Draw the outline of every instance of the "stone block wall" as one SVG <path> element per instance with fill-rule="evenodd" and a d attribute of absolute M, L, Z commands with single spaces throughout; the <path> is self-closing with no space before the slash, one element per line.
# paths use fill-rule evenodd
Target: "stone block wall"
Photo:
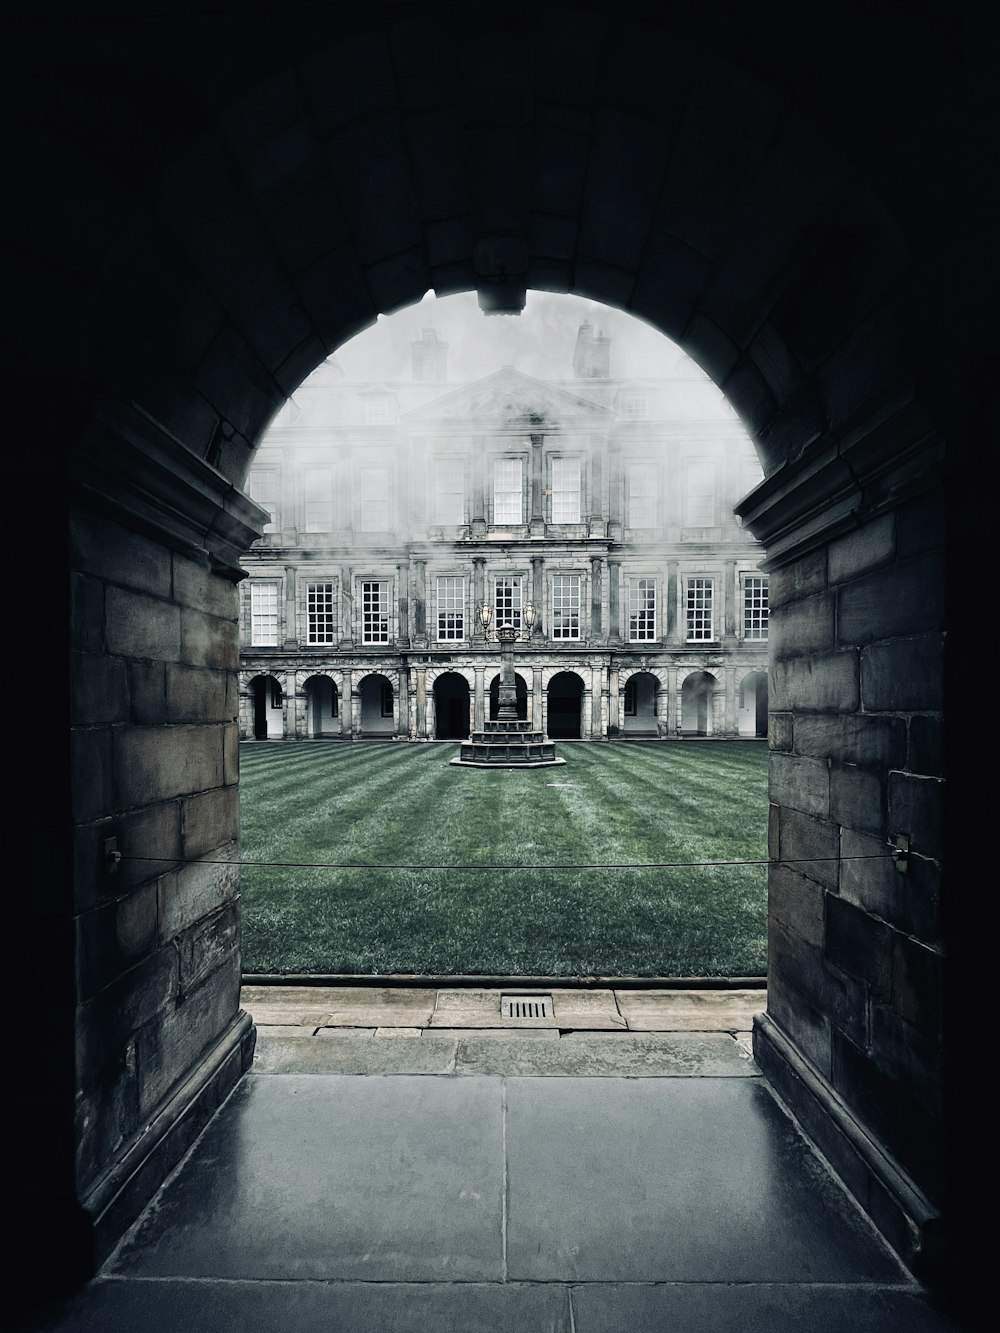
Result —
<path fill-rule="evenodd" d="M 925 492 L 771 572 L 772 694 L 769 850 L 778 864 L 771 870 L 768 1015 L 825 1084 L 824 1097 L 840 1102 L 861 1132 L 890 1154 L 921 1199 L 910 1202 L 909 1223 L 879 1215 L 875 1177 L 837 1161 L 853 1189 L 894 1238 L 939 1206 L 945 1193 L 943 1040 L 944 934 L 941 909 L 942 799 L 943 510 L 941 496 Z M 906 873 L 897 869 L 890 844 L 897 834 L 910 839 Z M 900 1246 L 914 1258 L 930 1243 L 917 1228 Z"/>
<path fill-rule="evenodd" d="M 233 573 L 213 572 L 208 561 L 79 506 L 72 519 L 72 730 L 76 990 L 76 1186 L 101 1251 L 103 1220 L 121 1206 L 122 1164 L 135 1145 L 176 1155 L 186 1142 L 169 1103 L 184 1081 L 211 1083 L 217 1063 L 228 1052 L 233 1078 L 246 1062 L 249 1025 L 238 1020 L 240 975 L 239 890 L 238 845 L 237 604 Z M 106 845 L 112 837 L 123 859 L 114 869 L 107 864 Z M 181 1101 L 197 1104 L 197 1091 Z"/>

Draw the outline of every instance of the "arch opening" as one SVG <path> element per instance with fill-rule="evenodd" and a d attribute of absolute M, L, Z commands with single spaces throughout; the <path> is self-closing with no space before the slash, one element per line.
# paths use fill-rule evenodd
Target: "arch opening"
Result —
<path fill-rule="evenodd" d="M 468 682 L 465 677 L 455 672 L 445 672 L 436 678 L 433 685 L 435 708 L 436 739 L 464 740 L 470 735 L 470 691 Z"/>

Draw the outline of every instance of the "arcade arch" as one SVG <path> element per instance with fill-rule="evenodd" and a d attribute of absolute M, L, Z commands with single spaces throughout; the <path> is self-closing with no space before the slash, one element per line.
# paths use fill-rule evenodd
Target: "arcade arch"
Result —
<path fill-rule="evenodd" d="M 433 287 L 478 289 L 486 306 L 511 309 L 522 286 L 569 289 L 635 310 L 682 344 L 721 385 L 755 435 L 768 478 L 741 510 L 770 551 L 774 611 L 785 616 L 781 666 L 772 671 L 774 829 L 780 844 L 808 828 L 840 845 L 880 846 L 904 814 L 924 892 L 901 895 L 895 875 L 838 867 L 843 894 L 805 874 L 790 882 L 814 910 L 807 938 L 795 920 L 773 920 L 769 1017 L 758 1026 L 757 1057 L 793 1107 L 846 1170 L 863 1202 L 878 1197 L 879 1223 L 912 1260 L 946 1204 L 943 1105 L 976 1106 L 960 1060 L 942 1058 L 941 1015 L 976 967 L 945 968 L 942 941 L 972 954 L 975 929 L 956 904 L 947 924 L 938 915 L 942 749 L 935 743 L 943 702 L 942 451 L 969 449 L 982 320 L 965 320 L 980 270 L 958 238 L 985 223 L 971 189 L 932 217 L 914 215 L 912 182 L 928 197 L 952 197 L 955 126 L 925 94 L 957 77 L 946 41 L 920 59 L 899 59 L 899 25 L 873 26 L 864 55 L 885 79 L 860 79 L 828 132 L 832 90 L 855 70 L 857 31 L 833 32 L 805 82 L 792 32 L 765 16 L 754 23 L 750 58 L 737 6 L 730 32 L 712 7 L 693 7 L 680 22 L 626 2 L 579 25 L 573 76 L 563 78 L 564 30 L 514 6 L 529 57 L 512 60 L 485 13 L 402 16 L 387 42 L 382 12 L 349 46 L 320 6 L 300 16 L 299 49 L 359 78 L 307 78 L 253 25 L 222 42 L 206 27 L 196 64 L 184 13 L 157 20 L 164 67 L 202 89 L 178 122 L 176 96 L 141 96 L 129 64 L 152 34 L 138 17 L 105 75 L 121 92 L 94 112 L 86 81 L 107 58 L 77 26 L 51 22 L 43 35 L 78 123 L 78 187 L 94 227 L 62 225 L 65 173 L 47 170 L 35 205 L 53 222 L 49 249 L 24 234 L 24 342 L 19 379 L 45 397 L 52 450 L 72 449 L 73 613 L 69 646 L 46 604 L 27 614 L 30 641 L 49 647 L 50 698 L 69 698 L 61 673 L 73 647 L 73 767 L 60 782 L 74 821 L 59 849 L 76 877 L 49 902 L 51 988 L 49 1038 L 20 1078 L 26 1149 L 39 1164 L 22 1231 L 65 1259 L 108 1244 L 114 1183 L 150 1122 L 159 1125 L 150 1189 L 169 1167 L 169 1098 L 205 1108 L 249 1061 L 250 1032 L 239 1014 L 238 945 L 156 993 L 152 985 L 219 914 L 237 915 L 230 874 L 210 864 L 236 840 L 232 621 L 239 554 L 267 517 L 238 494 L 263 425 L 301 378 L 355 329 Z M 208 799 L 216 815 L 191 847 L 176 834 L 176 913 L 162 931 L 123 955 L 114 913 L 93 916 L 104 884 L 98 837 L 137 811 L 166 828 L 177 803 Z M 535 151 L 509 151 L 521 128 L 497 133 L 496 87 L 509 89 Z M 25 745 L 62 752 L 64 718 L 24 718 Z M 452 50 L 457 30 L 474 46 L 481 76 L 462 83 L 459 60 L 427 60 L 426 50 Z M 908 983 L 885 993 L 879 977 L 850 971 L 870 957 L 896 959 Z M 47 320 L 75 356 L 53 369 L 37 306 L 44 293 Z M 889 130 L 876 95 L 914 117 L 912 137 Z M 51 841 L 51 802 L 30 815 L 32 849 Z M 75 962 L 85 929 L 108 943 L 83 970 Z M 283 153 L 259 128 L 281 124 L 302 150 Z M 977 1135 L 963 1135 L 957 1170 L 971 1173 Z M 46 481 L 37 458 L 24 458 L 25 491 Z M 178 690 L 179 666 L 198 675 L 199 701 Z M 197 981 L 200 1026 L 178 1020 Z M 550 111 L 552 78 L 566 106 L 558 126 Z M 128 1054 L 152 1049 L 153 1079 Z M 121 898 L 151 891 L 149 878 L 122 887 Z M 636 77 L 647 51 L 659 77 Z"/>

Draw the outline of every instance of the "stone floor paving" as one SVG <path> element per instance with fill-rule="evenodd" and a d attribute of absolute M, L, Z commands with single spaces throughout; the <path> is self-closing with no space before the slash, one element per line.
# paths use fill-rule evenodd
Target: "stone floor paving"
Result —
<path fill-rule="evenodd" d="M 541 1026 L 503 1026 L 490 993 L 312 997 L 307 1000 L 288 986 L 282 996 L 246 990 L 243 1001 L 259 1022 L 257 1060 L 97 1277 L 70 1300 L 24 1327 L 34 1333 L 265 1333 L 613 1333 L 675 1329 L 687 1333 L 957 1333 L 876 1234 L 771 1094 L 751 1059 L 747 1018 L 763 992 L 700 1000 L 672 992 L 635 998 L 615 990 L 578 993 Z"/>

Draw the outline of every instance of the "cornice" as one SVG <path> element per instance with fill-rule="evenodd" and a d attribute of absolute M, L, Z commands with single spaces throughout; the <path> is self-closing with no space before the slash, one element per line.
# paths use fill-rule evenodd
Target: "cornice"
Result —
<path fill-rule="evenodd" d="M 766 478 L 735 507 L 744 527 L 765 547 L 766 557 L 759 566 L 766 571 L 778 570 L 897 505 L 901 499 L 940 484 L 944 454 L 944 441 L 930 431 L 914 433 L 911 421 L 891 419 L 872 431 L 860 432 L 836 442 L 820 441 L 798 459 L 788 463 Z"/>
<path fill-rule="evenodd" d="M 80 447 L 73 452 L 69 466 L 71 483 L 83 499 L 128 527 L 151 534 L 172 549 L 202 563 L 235 582 L 247 576 L 239 564 L 241 556 L 260 535 L 269 516 L 226 477 L 132 405 L 106 399 Z"/>

